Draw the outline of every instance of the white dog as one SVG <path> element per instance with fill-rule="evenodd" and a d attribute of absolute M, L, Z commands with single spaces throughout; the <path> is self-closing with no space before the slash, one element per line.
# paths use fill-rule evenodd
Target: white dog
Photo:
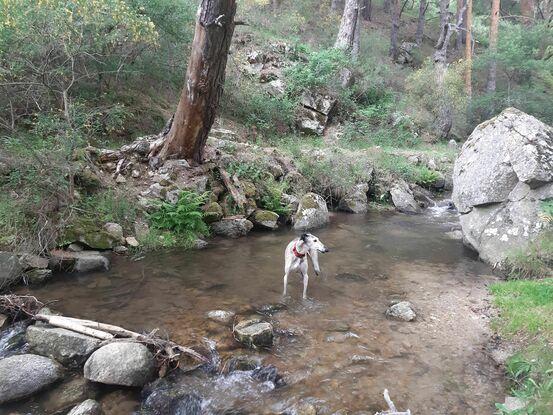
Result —
<path fill-rule="evenodd" d="M 293 240 L 287 245 L 285 252 L 285 274 L 283 279 L 284 285 L 283 296 L 285 296 L 287 291 L 288 274 L 293 271 L 299 271 L 303 279 L 303 298 L 306 299 L 307 288 L 309 279 L 307 271 L 308 271 L 308 266 L 307 255 L 311 258 L 316 275 L 319 275 L 320 271 L 318 260 L 318 252 L 325 253 L 329 251 L 329 250 L 317 237 L 311 234 L 304 234 L 300 237 Z"/>

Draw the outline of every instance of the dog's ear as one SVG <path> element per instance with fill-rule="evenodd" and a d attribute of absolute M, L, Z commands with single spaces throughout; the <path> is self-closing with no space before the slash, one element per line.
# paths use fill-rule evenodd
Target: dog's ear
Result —
<path fill-rule="evenodd" d="M 308 239 L 309 234 L 305 233 L 300 236 L 300 240 L 304 242 L 307 242 L 307 237 Z"/>

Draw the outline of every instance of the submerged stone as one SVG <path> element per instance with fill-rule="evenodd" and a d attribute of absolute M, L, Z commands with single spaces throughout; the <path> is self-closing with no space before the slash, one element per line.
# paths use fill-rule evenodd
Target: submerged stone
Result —
<path fill-rule="evenodd" d="M 253 319 L 249 320 L 243 320 L 236 325 L 233 330 L 236 340 L 250 348 L 264 347 L 268 347 L 272 346 L 273 338 L 273 327 L 270 323 L 260 320 Z"/>

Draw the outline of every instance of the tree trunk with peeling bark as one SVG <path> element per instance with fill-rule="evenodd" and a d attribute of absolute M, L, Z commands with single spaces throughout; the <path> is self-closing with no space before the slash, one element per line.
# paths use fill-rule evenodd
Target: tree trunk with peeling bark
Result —
<path fill-rule="evenodd" d="M 182 91 L 172 125 L 164 141 L 158 155 L 162 160 L 171 157 L 192 159 L 198 162 L 202 162 L 204 148 L 210 130 L 213 124 L 223 90 L 228 53 L 235 25 L 234 20 L 236 9 L 236 0 L 202 0 L 198 9 L 195 33 L 186 75 L 186 84 Z"/>
<path fill-rule="evenodd" d="M 439 3 L 440 32 L 440 34 L 435 46 L 436 49 L 441 49 L 447 33 L 450 19 L 450 12 L 449 10 L 450 0 L 440 0 Z"/>
<path fill-rule="evenodd" d="M 397 60 L 399 53 L 399 47 L 398 42 L 400 22 L 400 11 L 401 9 L 399 0 L 392 0 L 391 28 L 391 34 L 389 55 L 391 56 L 393 61 Z"/>
<path fill-rule="evenodd" d="M 465 31 L 464 30 L 464 25 L 462 25 L 456 33 L 455 48 L 457 51 L 461 51 L 464 38 Z M 464 1 L 462 0 L 458 0 L 457 3 L 457 18 L 459 21 L 460 15 L 460 13 L 465 13 L 462 11 L 467 9 L 464 6 Z M 464 22 L 465 18 L 463 15 L 463 20 Z"/>
<path fill-rule="evenodd" d="M 341 21 L 340 27 L 334 47 L 345 51 L 352 54 L 354 58 L 359 50 L 359 0 L 346 0 L 344 10 Z"/>
<path fill-rule="evenodd" d="M 500 0 L 492 0 L 491 15 L 490 25 L 489 42 L 489 49 L 493 55 L 496 53 L 497 49 L 498 34 L 499 22 L 500 4 Z M 496 58 L 493 56 L 490 63 L 488 76 L 487 83 L 487 92 L 491 93 L 495 92 L 496 88 L 496 77 L 497 67 Z"/>
<path fill-rule="evenodd" d="M 417 27 L 415 36 L 417 45 L 421 45 L 423 41 L 425 21 L 425 16 L 428 5 L 427 0 L 420 0 L 419 7 L 419 12 L 418 16 Z"/>

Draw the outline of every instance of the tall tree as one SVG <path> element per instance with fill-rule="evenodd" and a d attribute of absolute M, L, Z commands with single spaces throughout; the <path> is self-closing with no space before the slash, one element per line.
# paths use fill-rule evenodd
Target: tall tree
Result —
<path fill-rule="evenodd" d="M 423 39 L 424 33 L 425 19 L 426 9 L 427 11 L 428 5 L 427 0 L 420 0 L 419 5 L 419 11 L 417 25 L 416 34 L 415 36 L 417 45 L 421 46 Z"/>
<path fill-rule="evenodd" d="M 371 20 L 372 10 L 372 0 L 362 0 L 362 16 L 365 21 L 369 21 Z"/>
<path fill-rule="evenodd" d="M 170 130 L 166 136 L 158 155 L 162 159 L 170 157 L 181 157 L 201 162 L 206 141 L 215 118 L 223 88 L 228 53 L 235 25 L 234 20 L 236 9 L 236 0 L 201 0 L 198 11 L 194 37 L 186 75 L 186 83 L 181 95 Z M 158 150 L 154 148 L 152 155 Z"/>
<path fill-rule="evenodd" d="M 456 24 L 447 23 L 443 28 L 444 34 L 440 44 L 436 45 L 436 49 L 433 56 L 435 67 L 435 79 L 436 87 L 440 91 L 443 98 L 439 106 L 439 113 L 437 114 L 436 127 L 439 133 L 440 138 L 447 138 L 453 125 L 453 111 L 450 96 L 445 85 L 448 67 L 447 58 L 447 54 L 450 38 L 453 32 L 459 32 L 462 25 L 465 5 L 458 16 Z"/>
<path fill-rule="evenodd" d="M 450 0 L 439 0 L 439 8 L 440 30 L 440 34 L 435 46 L 436 49 L 441 49 L 446 35 L 448 31 L 450 18 L 450 12 L 449 10 Z"/>
<path fill-rule="evenodd" d="M 492 0 L 490 23 L 489 42 L 489 50 L 494 56 L 497 50 L 498 34 L 499 22 L 500 4 L 500 0 Z M 495 92 L 496 88 L 496 78 L 497 66 L 496 57 L 492 56 L 492 59 L 489 66 L 489 70 L 487 82 L 487 92 Z"/>
<path fill-rule="evenodd" d="M 393 0 L 384 0 L 383 5 L 383 7 L 384 13 L 389 14 L 391 10 L 391 1 Z"/>
<path fill-rule="evenodd" d="M 352 54 L 355 59 L 359 50 L 359 0 L 346 0 L 339 30 L 334 47 L 345 51 Z"/>
<path fill-rule="evenodd" d="M 392 58 L 393 62 L 397 60 L 399 53 L 398 38 L 399 34 L 400 20 L 400 14 L 401 10 L 400 5 L 400 0 L 392 0 L 391 28 L 391 40 L 389 54 Z"/>
<path fill-rule="evenodd" d="M 462 24 L 462 25 L 456 33 L 455 48 L 459 52 L 462 48 L 462 46 L 465 35 L 464 24 Z M 467 9 L 464 6 L 464 0 L 457 0 L 457 20 L 459 20 L 460 13 L 465 13 L 462 11 Z M 465 18 L 463 17 L 462 21 L 464 22 Z"/>
<path fill-rule="evenodd" d="M 465 57 L 466 66 L 465 77 L 465 87 L 467 95 L 470 98 L 472 94 L 472 0 L 466 0 L 466 34 Z"/>
<path fill-rule="evenodd" d="M 341 11 L 344 6 L 344 0 L 331 0 L 331 10 L 336 11 Z"/>

